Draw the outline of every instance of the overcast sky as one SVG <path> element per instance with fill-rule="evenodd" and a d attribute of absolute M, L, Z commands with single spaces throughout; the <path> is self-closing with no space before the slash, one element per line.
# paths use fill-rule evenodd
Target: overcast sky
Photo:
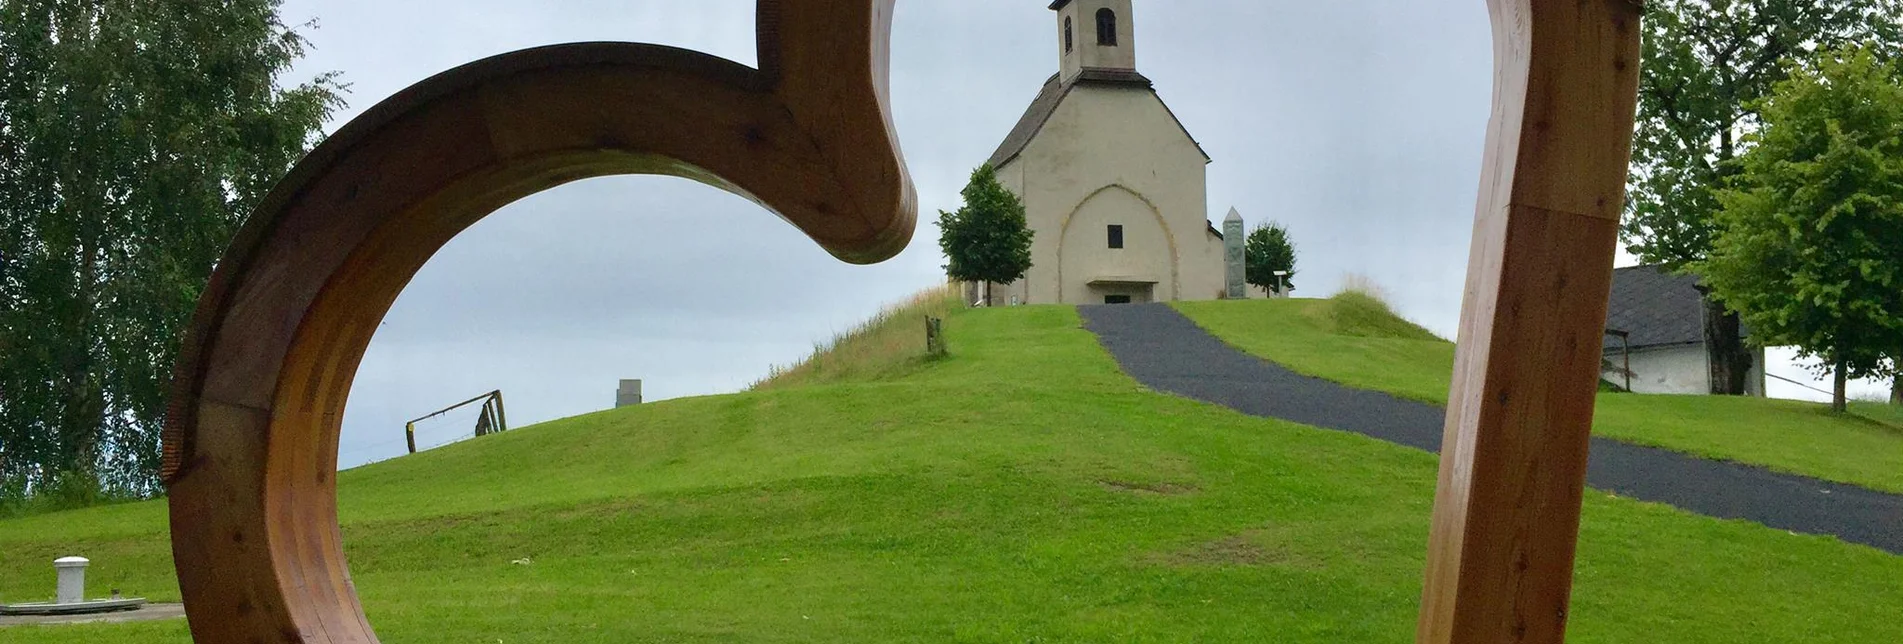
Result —
<path fill-rule="evenodd" d="M 403 453 L 403 421 L 493 388 L 504 390 L 513 426 L 609 408 L 619 378 L 644 378 L 648 400 L 736 391 L 894 300 L 942 281 L 935 229 L 923 224 L 910 250 L 871 268 L 840 264 L 783 222 L 750 202 L 683 179 L 616 176 L 563 186 L 503 208 L 454 240 L 420 272 L 391 310 L 361 366 L 346 415 L 341 461 L 346 467 Z M 1490 89 L 1491 43 L 1484 1 L 1354 0 L 1311 2 L 1136 0 L 1137 65 L 1210 155 L 1207 215 L 1218 220 L 1233 205 L 1252 223 L 1272 219 L 1288 225 L 1300 251 L 1298 294 L 1326 296 L 1351 272 L 1384 286 L 1401 313 L 1447 337 L 1456 326 Z M 337 70 L 352 89 L 328 131 L 413 82 L 474 59 L 532 46 L 591 39 L 648 42 L 688 48 L 754 64 L 753 0 L 620 0 L 409 2 L 378 0 L 287 0 L 281 12 L 286 23 L 319 22 L 305 33 L 314 47 L 286 81 Z M 892 89 L 896 127 L 919 192 L 922 222 L 952 208 L 969 171 L 989 155 L 1057 65 L 1054 19 L 1044 0 L 900 0 L 894 27 Z M 473 415 L 421 427 L 425 446 L 467 429 Z M 1773 372 L 1802 377 L 1796 368 L 1774 359 Z M 1815 398 L 1779 383 L 1773 395 Z"/>

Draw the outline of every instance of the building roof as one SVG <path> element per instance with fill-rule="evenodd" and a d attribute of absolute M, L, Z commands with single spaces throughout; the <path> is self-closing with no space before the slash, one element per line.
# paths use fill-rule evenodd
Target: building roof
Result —
<path fill-rule="evenodd" d="M 1037 135 L 1072 89 L 1081 85 L 1116 86 L 1137 88 L 1154 93 L 1153 83 L 1147 77 L 1133 70 L 1085 68 L 1070 83 L 1060 83 L 1061 74 L 1055 74 L 1047 80 L 1034 100 L 988 161 L 993 168 L 999 168 L 1017 157 Z M 1191 140 L 1208 161 L 1208 155 L 1182 125 L 1165 103 L 1164 109 Z"/>
<path fill-rule="evenodd" d="M 1704 302 L 1696 276 L 1671 272 L 1658 265 L 1619 268 L 1614 271 L 1606 324 L 1607 331 L 1627 332 L 1631 348 L 1635 350 L 1645 348 L 1699 345 L 1704 343 Z M 1607 349 L 1617 349 L 1625 345 L 1622 341 L 1608 333 L 1603 346 Z"/>

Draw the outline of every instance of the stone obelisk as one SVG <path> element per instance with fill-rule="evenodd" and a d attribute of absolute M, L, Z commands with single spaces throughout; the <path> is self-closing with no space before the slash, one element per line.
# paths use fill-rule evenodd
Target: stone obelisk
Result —
<path fill-rule="evenodd" d="M 1245 257 L 1245 227 L 1241 214 L 1232 207 L 1224 221 L 1223 233 L 1225 252 L 1226 284 L 1226 298 L 1231 299 L 1247 299 L 1247 291 Z"/>

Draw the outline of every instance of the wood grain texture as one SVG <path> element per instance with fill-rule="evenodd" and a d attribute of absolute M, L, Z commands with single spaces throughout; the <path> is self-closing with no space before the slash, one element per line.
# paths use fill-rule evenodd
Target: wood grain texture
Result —
<path fill-rule="evenodd" d="M 1495 36 L 1495 90 L 1444 438 L 1417 641 L 1423 644 L 1560 643 L 1564 638 L 1601 345 L 1636 105 L 1640 6 L 1630 0 L 1490 0 Z"/>
<path fill-rule="evenodd" d="M 477 220 L 516 199 L 574 180 L 612 174 L 664 174 L 694 179 L 746 196 L 782 217 L 842 260 L 867 264 L 890 257 L 909 243 L 916 217 L 915 197 L 890 123 L 886 63 L 892 0 L 760 0 L 760 70 L 681 49 L 625 43 L 580 43 L 520 51 L 472 63 L 421 82 L 373 108 L 321 144 L 266 198 L 238 235 L 203 295 L 175 372 L 164 442 L 175 561 L 193 635 L 200 644 L 377 642 L 359 604 L 342 554 L 334 487 L 340 421 L 352 379 L 375 328 L 403 287 L 437 249 Z"/>

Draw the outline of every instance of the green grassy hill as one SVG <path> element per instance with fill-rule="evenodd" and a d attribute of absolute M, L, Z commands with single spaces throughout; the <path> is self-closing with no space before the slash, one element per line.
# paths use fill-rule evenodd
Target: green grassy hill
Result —
<path fill-rule="evenodd" d="M 863 377 L 791 378 L 742 394 L 670 401 L 542 424 L 344 473 L 339 478 L 346 544 L 355 581 L 384 640 L 407 644 L 465 642 L 1407 642 L 1412 637 L 1435 474 L 1433 456 L 1358 436 L 1260 419 L 1144 389 L 1122 374 L 1068 307 L 951 311 L 950 357 L 925 362 L 905 348 L 859 351 Z M 1903 559 L 1868 548 L 1591 493 L 1587 494 L 1571 642 L 1903 642 Z M 51 558 L 77 551 L 95 558 L 93 586 L 174 600 L 162 504 L 144 503 L 0 521 L 0 600 L 51 596 Z M 183 643 L 186 626 L 173 623 L 0 630 L 5 642 Z M 1251 315 L 1308 315 L 1259 302 L 1195 307 Z M 891 324 L 918 327 L 909 311 L 891 315 Z M 1374 342 L 1382 333 L 1325 334 Z M 1225 334 L 1247 347 L 1249 334 Z"/>
<path fill-rule="evenodd" d="M 1853 402 L 1851 416 L 1832 415 L 1825 404 L 1758 398 L 1601 393 L 1596 404 L 1594 430 L 1601 436 L 1903 494 L 1903 414 L 1891 405 Z M 1381 301 L 1351 291 L 1330 299 L 1180 303 L 1177 308 L 1204 328 L 1243 351 L 1275 361 L 1303 374 L 1437 404 L 1447 402 L 1455 345 L 1393 315 Z"/>

